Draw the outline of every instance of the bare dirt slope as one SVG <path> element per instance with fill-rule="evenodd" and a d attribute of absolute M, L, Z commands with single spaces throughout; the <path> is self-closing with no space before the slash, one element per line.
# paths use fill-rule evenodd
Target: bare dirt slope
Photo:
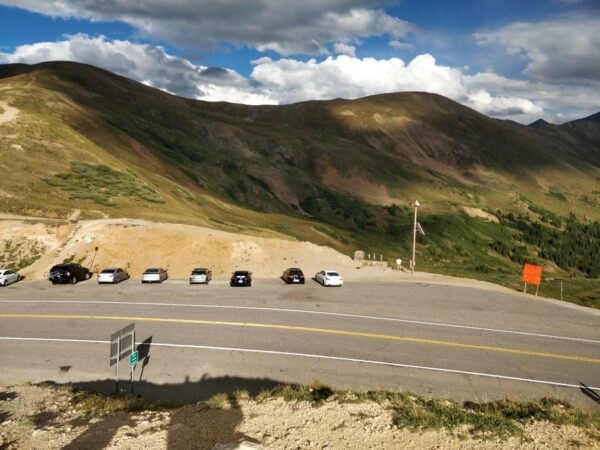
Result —
<path fill-rule="evenodd" d="M 77 224 L 35 222 L 23 220 L 9 220 L 5 218 L 0 223 L 0 259 L 8 241 L 22 251 L 11 260 L 15 262 L 28 258 L 36 259 L 33 263 L 19 272 L 30 280 L 43 279 L 52 265 L 68 260 L 91 266 L 94 271 L 109 267 L 123 267 L 134 277 L 139 277 L 147 267 L 162 267 L 167 269 L 171 278 L 187 278 L 194 267 L 207 267 L 212 269 L 214 277 L 227 277 L 234 269 L 251 270 L 254 276 L 260 278 L 279 277 L 287 267 L 301 267 L 306 275 L 312 277 L 318 270 L 331 269 L 338 270 L 346 280 L 375 280 L 388 281 L 417 280 L 429 283 L 437 283 L 479 287 L 485 289 L 513 291 L 491 283 L 420 272 L 412 275 L 402 271 L 372 267 L 360 267 L 357 262 L 331 248 L 294 240 L 275 239 L 222 231 L 190 225 L 161 223 L 130 219 L 107 219 L 82 221 Z M 26 253 L 31 248 L 34 253 Z"/>

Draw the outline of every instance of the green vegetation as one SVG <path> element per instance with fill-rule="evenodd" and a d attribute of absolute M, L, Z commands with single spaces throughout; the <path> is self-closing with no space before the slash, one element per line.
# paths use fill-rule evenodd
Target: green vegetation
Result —
<path fill-rule="evenodd" d="M 566 196 L 561 192 L 554 191 L 550 190 L 546 195 L 553 197 L 562 202 L 566 202 L 567 200 Z"/>
<path fill-rule="evenodd" d="M 17 271 L 29 266 L 39 259 L 42 256 L 46 249 L 44 245 L 33 239 L 22 239 L 18 240 L 14 239 L 5 239 L 0 242 L 0 267 Z"/>
<path fill-rule="evenodd" d="M 106 206 L 117 206 L 111 199 L 117 197 L 125 197 L 153 203 L 161 203 L 165 201 L 131 173 L 114 170 L 104 165 L 94 165 L 78 162 L 71 162 L 71 172 L 57 174 L 53 177 L 45 180 L 48 184 L 70 192 L 69 199 L 91 200 L 98 204 Z"/>
<path fill-rule="evenodd" d="M 600 431 L 600 416 L 573 407 L 567 402 L 554 399 L 545 398 L 535 402 L 523 402 L 512 400 L 504 400 L 482 403 L 466 402 L 462 405 L 450 400 L 438 400 L 412 396 L 410 397 L 400 397 L 401 401 L 391 403 L 394 411 L 394 423 L 399 427 L 414 430 L 439 429 L 443 428 L 453 431 L 463 426 L 467 427 L 469 433 L 474 436 L 484 438 L 495 437 L 504 438 L 516 435 L 524 437 L 523 424 L 532 421 L 545 421 L 558 425 L 572 425 L 593 430 Z"/>

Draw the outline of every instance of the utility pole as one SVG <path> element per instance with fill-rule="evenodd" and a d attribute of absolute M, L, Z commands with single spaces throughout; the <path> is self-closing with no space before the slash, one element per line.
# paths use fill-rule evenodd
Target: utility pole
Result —
<path fill-rule="evenodd" d="M 413 274 L 415 269 L 416 247 L 417 222 L 417 214 L 418 208 L 420 205 L 418 201 L 419 200 L 416 200 L 414 206 L 415 207 L 414 212 L 413 236 L 412 256 L 411 265 L 411 274 Z"/>

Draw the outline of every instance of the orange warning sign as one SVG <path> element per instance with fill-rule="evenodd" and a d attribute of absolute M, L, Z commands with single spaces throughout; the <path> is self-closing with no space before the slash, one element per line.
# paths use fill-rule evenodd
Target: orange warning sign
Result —
<path fill-rule="evenodd" d="M 540 266 L 525 263 L 523 269 L 522 281 L 536 286 L 540 284 L 541 280 L 542 271 L 542 267 Z"/>

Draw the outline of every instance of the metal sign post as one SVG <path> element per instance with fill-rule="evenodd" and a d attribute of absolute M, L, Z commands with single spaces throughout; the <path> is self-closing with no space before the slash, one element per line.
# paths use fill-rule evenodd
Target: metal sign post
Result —
<path fill-rule="evenodd" d="M 134 370 L 139 360 L 139 353 L 136 349 L 136 351 L 132 353 L 129 357 L 129 366 L 131 370 L 131 376 L 130 380 L 131 384 L 131 392 L 133 395 L 134 391 Z"/>
<path fill-rule="evenodd" d="M 119 393 L 119 361 L 135 352 L 135 323 L 132 323 L 111 335 L 110 340 L 110 366 L 116 365 L 116 393 Z M 133 376 L 133 368 L 132 370 L 132 378 Z"/>

